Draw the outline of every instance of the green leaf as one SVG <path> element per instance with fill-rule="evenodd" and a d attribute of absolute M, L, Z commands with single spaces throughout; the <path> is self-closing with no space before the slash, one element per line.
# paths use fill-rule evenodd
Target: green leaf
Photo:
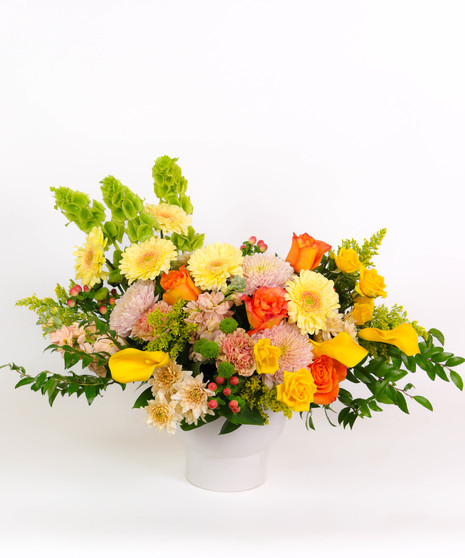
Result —
<path fill-rule="evenodd" d="M 444 346 L 444 343 L 445 341 L 443 333 L 437 329 L 433 328 L 431 329 L 430 329 L 428 333 L 434 337 Z"/>
<path fill-rule="evenodd" d="M 465 362 L 465 358 L 457 356 L 452 356 L 454 357 L 449 358 L 446 363 L 446 366 L 450 367 L 454 367 L 459 365 Z"/>
<path fill-rule="evenodd" d="M 404 396 L 401 392 L 397 391 L 395 404 L 404 412 L 404 413 L 409 414 L 409 412 L 406 400 Z"/>
<path fill-rule="evenodd" d="M 463 381 L 461 377 L 457 372 L 453 371 L 451 371 L 450 374 L 451 379 L 458 389 L 462 391 L 463 389 Z"/>
<path fill-rule="evenodd" d="M 45 382 L 47 378 L 47 374 L 45 371 L 41 373 L 36 377 L 34 388 L 35 388 L 35 391 L 38 391 Z"/>
<path fill-rule="evenodd" d="M 148 388 L 142 392 L 136 400 L 133 406 L 133 408 L 138 408 L 145 407 L 148 405 L 148 401 L 155 398 L 154 397 L 151 388 Z"/>
<path fill-rule="evenodd" d="M 422 396 L 414 396 L 413 398 L 420 404 L 426 408 L 431 411 L 433 411 L 433 407 L 429 401 L 429 400 Z"/>
<path fill-rule="evenodd" d="M 15 389 L 25 385 L 33 383 L 35 380 L 35 379 L 31 377 L 27 377 L 22 379 L 15 385 Z"/>
<path fill-rule="evenodd" d="M 378 406 L 376 402 L 376 401 L 373 400 L 368 402 L 368 407 L 369 405 L 370 409 L 376 412 L 382 412 L 383 409 Z"/>
<path fill-rule="evenodd" d="M 241 424 L 235 424 L 230 421 L 227 418 L 221 429 L 218 435 L 222 435 L 230 433 L 240 428 Z"/>
<path fill-rule="evenodd" d="M 346 419 L 347 419 L 351 410 L 349 407 L 346 407 L 340 411 L 338 417 L 338 423 L 340 424 Z"/>
<path fill-rule="evenodd" d="M 96 396 L 98 391 L 98 387 L 96 386 L 89 385 L 84 387 L 84 392 L 89 405 L 91 405 L 94 400 Z"/>
<path fill-rule="evenodd" d="M 449 377 L 448 379 L 445 369 L 440 365 L 442 364 L 435 364 L 434 367 L 434 369 L 438 377 L 440 378 L 444 381 L 449 382 Z"/>

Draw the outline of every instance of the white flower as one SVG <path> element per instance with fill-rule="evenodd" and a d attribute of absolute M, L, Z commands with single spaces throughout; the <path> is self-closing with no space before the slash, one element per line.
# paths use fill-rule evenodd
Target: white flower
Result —
<path fill-rule="evenodd" d="M 168 402 L 165 396 L 162 392 L 158 392 L 155 400 L 148 401 L 148 405 L 145 409 L 147 417 L 146 418 L 147 425 L 156 427 L 159 431 L 166 430 L 168 434 L 174 435 L 177 425 L 183 418 L 177 411 L 177 401 L 172 401 Z"/>
<path fill-rule="evenodd" d="M 214 396 L 214 392 L 206 388 L 207 384 L 203 382 L 203 374 L 193 377 L 190 372 L 184 374 L 183 380 L 176 385 L 177 391 L 172 396 L 172 400 L 178 402 L 181 407 L 181 411 L 184 416 L 188 415 L 191 420 L 196 424 L 199 418 L 203 417 L 208 411 L 208 397 Z"/>
<path fill-rule="evenodd" d="M 156 368 L 153 373 L 153 377 L 148 381 L 152 386 L 152 392 L 155 396 L 160 392 L 165 395 L 171 395 L 175 389 L 175 385 L 182 381 L 183 377 L 183 368 L 173 360 L 170 360 L 167 366 L 160 368 Z"/>

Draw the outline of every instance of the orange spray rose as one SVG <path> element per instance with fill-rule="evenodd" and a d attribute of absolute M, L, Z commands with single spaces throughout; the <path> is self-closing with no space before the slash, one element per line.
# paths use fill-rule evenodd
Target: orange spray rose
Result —
<path fill-rule="evenodd" d="M 294 269 L 298 274 L 303 269 L 312 270 L 319 265 L 325 252 L 331 249 L 330 245 L 322 241 L 316 240 L 306 233 L 298 236 L 294 233 L 293 236 L 291 248 L 287 256 L 286 261 L 290 263 Z"/>
<path fill-rule="evenodd" d="M 314 398 L 314 403 L 321 405 L 326 405 L 336 401 L 339 391 L 339 383 L 346 378 L 347 367 L 336 360 L 324 355 L 311 362 L 309 367 L 317 388 Z"/>
<path fill-rule="evenodd" d="M 163 300 L 167 303 L 173 305 L 179 298 L 189 301 L 195 301 L 201 293 L 202 291 L 196 286 L 183 265 L 177 270 L 171 270 L 167 273 L 162 274 L 160 282 L 162 288 L 166 291 L 163 295 Z"/>
<path fill-rule="evenodd" d="M 277 287 L 273 288 L 265 287 L 259 287 L 251 297 L 245 295 L 241 298 L 245 303 L 247 315 L 250 324 L 254 329 L 247 333 L 252 334 L 263 329 L 267 329 L 279 324 L 283 318 L 287 317 L 287 301 L 285 298 L 285 289 Z"/>

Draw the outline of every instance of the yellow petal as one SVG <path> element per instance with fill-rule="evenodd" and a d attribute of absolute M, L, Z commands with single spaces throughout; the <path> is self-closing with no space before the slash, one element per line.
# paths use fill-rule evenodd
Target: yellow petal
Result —
<path fill-rule="evenodd" d="M 277 372 L 279 368 L 279 358 L 281 354 L 281 348 L 274 346 L 272 346 L 268 338 L 263 338 L 258 340 L 254 346 L 254 354 L 257 366 L 257 371 L 261 374 L 273 374 Z"/>
<path fill-rule="evenodd" d="M 350 335 L 344 332 L 340 332 L 333 339 L 320 343 L 310 340 L 313 346 L 313 353 L 315 358 L 325 355 L 338 361 L 348 367 L 354 367 L 369 353 L 365 349 L 355 342 Z"/>
<path fill-rule="evenodd" d="M 408 356 L 414 355 L 420 352 L 418 341 L 418 337 L 412 325 L 408 323 L 405 323 L 390 330 L 381 330 L 377 328 L 366 328 L 359 331 L 358 336 L 367 341 L 381 342 L 394 345 Z"/>
<path fill-rule="evenodd" d="M 122 383 L 126 383 L 138 381 L 147 381 L 153 373 L 154 368 L 162 367 L 167 365 L 169 361 L 169 355 L 161 351 L 149 352 L 131 348 L 127 348 L 113 354 L 108 361 L 112 377 L 116 381 Z"/>

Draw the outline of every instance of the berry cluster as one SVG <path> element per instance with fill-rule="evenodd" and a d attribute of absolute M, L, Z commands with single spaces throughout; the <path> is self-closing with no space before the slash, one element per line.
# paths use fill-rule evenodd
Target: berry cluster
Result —
<path fill-rule="evenodd" d="M 97 311 L 102 315 L 106 315 L 108 312 L 108 307 L 113 307 L 116 303 L 117 297 L 117 293 L 116 289 L 111 289 L 111 292 L 107 287 L 102 287 L 96 290 L 90 289 L 86 284 L 82 287 L 76 283 L 70 288 L 69 293 L 70 297 L 67 301 L 67 305 L 71 308 L 75 308 L 77 304 L 84 306 L 88 309 L 89 303 L 90 301 L 94 307 L 93 310 Z"/>
<path fill-rule="evenodd" d="M 243 256 L 250 255 L 258 253 L 264 253 L 268 249 L 268 245 L 262 240 L 257 240 L 256 236 L 251 236 L 248 240 L 243 243 L 240 248 L 241 248 Z"/>

